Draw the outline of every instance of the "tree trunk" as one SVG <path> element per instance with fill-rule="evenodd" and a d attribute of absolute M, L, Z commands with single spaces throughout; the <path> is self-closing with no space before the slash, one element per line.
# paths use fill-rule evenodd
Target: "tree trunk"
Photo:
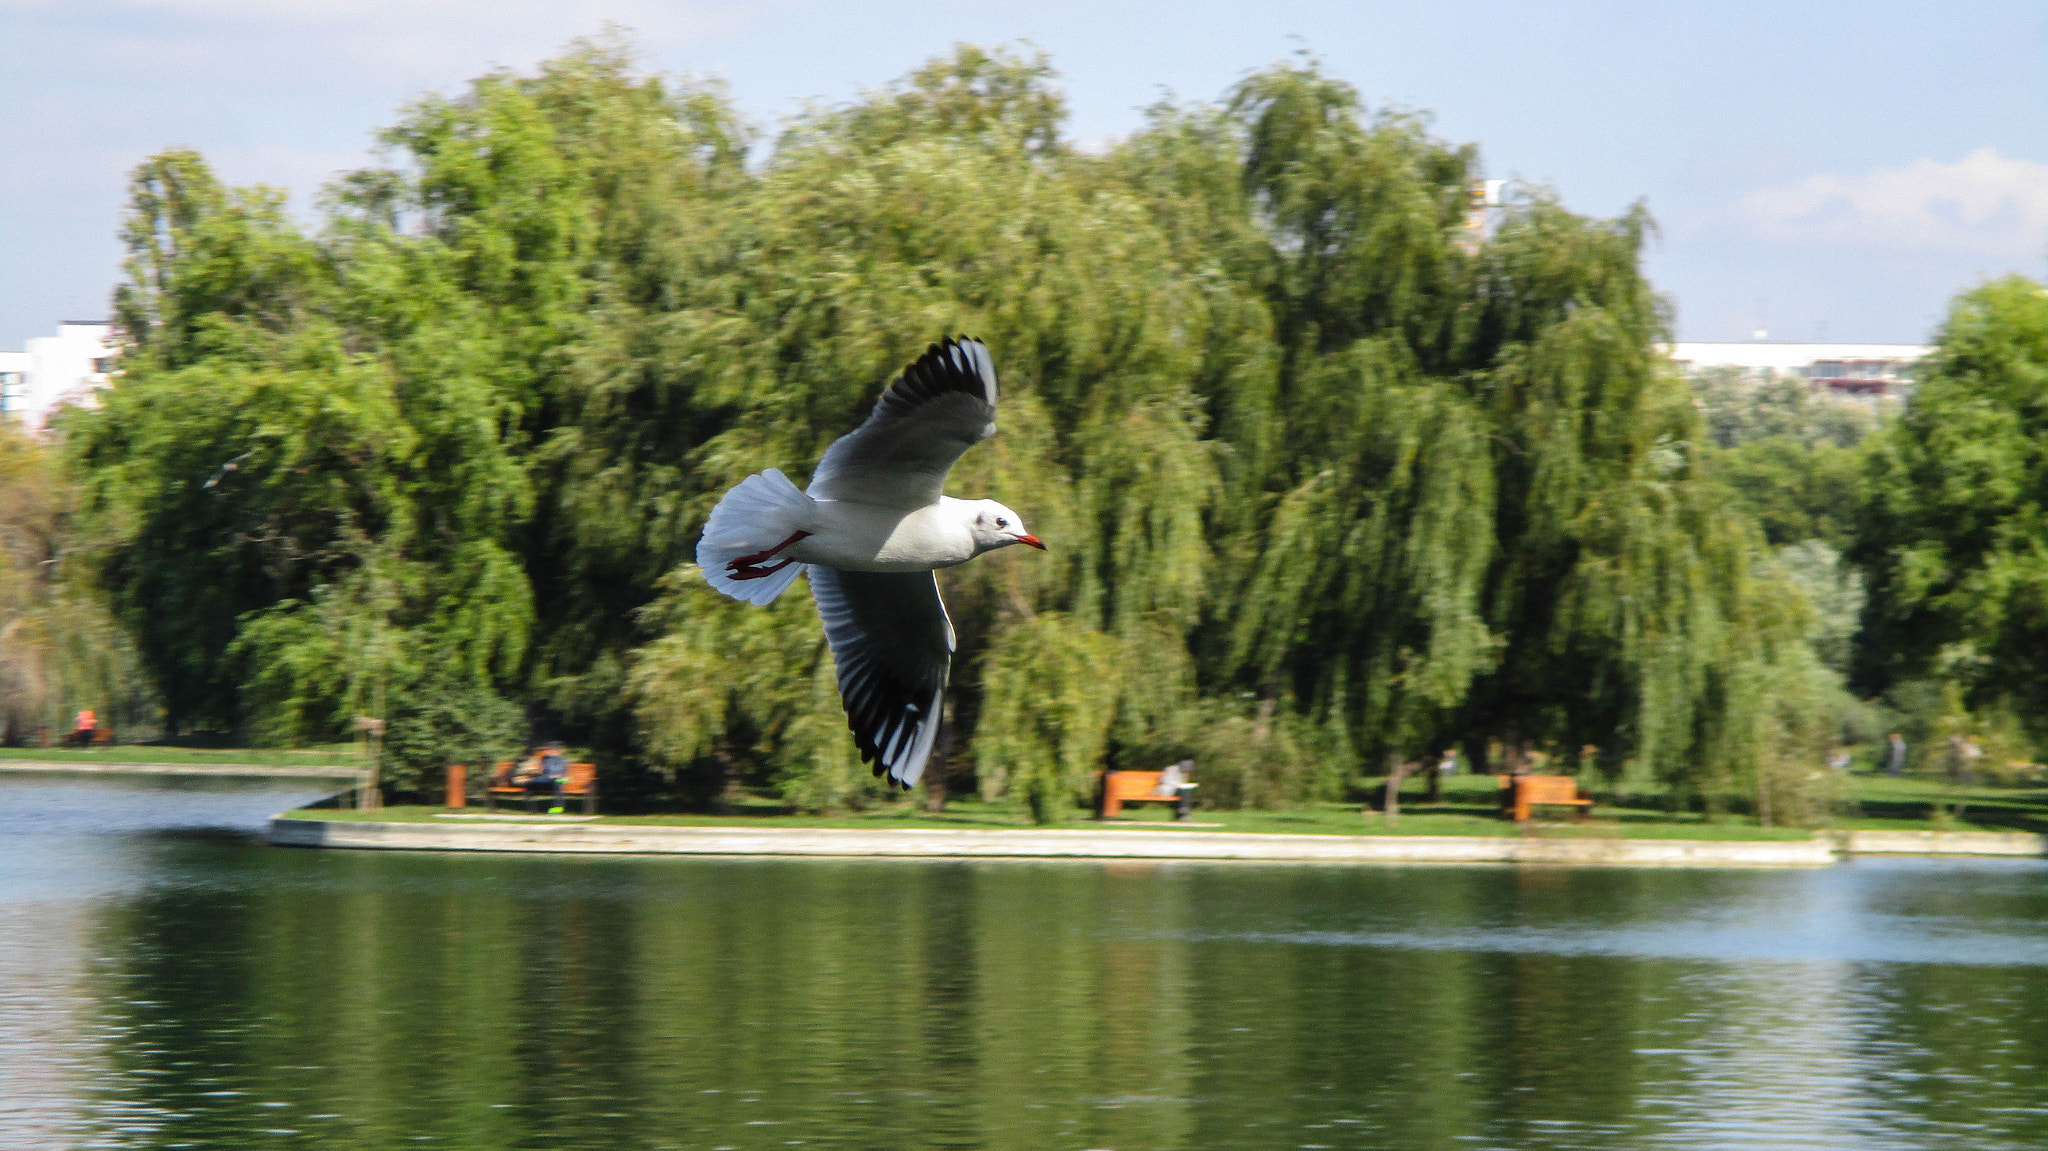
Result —
<path fill-rule="evenodd" d="M 1463 749 L 1469 773 L 1482 776 L 1492 774 L 1489 741 L 1482 736 L 1464 740 Z"/>
<path fill-rule="evenodd" d="M 1398 819 L 1399 791 L 1402 783 L 1416 766 L 1413 762 L 1398 762 L 1390 765 L 1390 769 L 1385 786 L 1382 810 L 1388 823 L 1393 823 Z"/>
<path fill-rule="evenodd" d="M 1260 698 L 1251 730 L 1252 739 L 1256 743 L 1263 743 L 1270 733 L 1272 721 L 1277 705 L 1277 700 L 1268 694 Z"/>
<path fill-rule="evenodd" d="M 1442 757 L 1438 756 L 1431 759 L 1425 773 L 1426 785 L 1425 802 L 1433 805 L 1442 803 Z"/>

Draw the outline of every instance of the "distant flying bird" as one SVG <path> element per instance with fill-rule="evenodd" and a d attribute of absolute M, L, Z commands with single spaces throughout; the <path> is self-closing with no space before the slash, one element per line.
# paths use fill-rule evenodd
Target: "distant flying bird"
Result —
<path fill-rule="evenodd" d="M 253 449 L 226 462 L 202 485 L 203 489 L 212 490 L 228 474 L 238 471 L 240 463 L 255 453 Z"/>
<path fill-rule="evenodd" d="M 828 447 L 806 493 L 775 468 L 749 476 L 727 493 L 713 510 L 695 555 L 712 587 L 746 603 L 768 604 L 805 572 L 825 627 L 850 728 L 865 761 L 906 789 L 919 780 L 934 746 L 955 638 L 933 571 L 963 563 L 982 553 L 1020 543 L 1044 550 L 1016 512 L 993 500 L 959 500 L 941 494 L 949 469 L 966 449 L 994 434 L 997 381 L 990 353 L 980 341 L 964 338 L 933 345 L 886 390 L 864 423 Z"/>

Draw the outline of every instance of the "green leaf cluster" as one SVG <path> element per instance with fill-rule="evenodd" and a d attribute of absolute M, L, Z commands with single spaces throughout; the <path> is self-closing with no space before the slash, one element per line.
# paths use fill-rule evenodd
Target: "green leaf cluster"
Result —
<path fill-rule="evenodd" d="M 157 708 L 135 648 L 111 616 L 105 597 L 95 588 L 90 567 L 76 562 L 79 546 L 74 494 L 55 451 L 7 425 L 0 424 L 0 744 L 20 745 L 60 739 L 73 730 L 72 721 L 78 710 L 93 709 L 97 724 L 127 738 L 154 734 Z"/>
<path fill-rule="evenodd" d="M 800 594 L 762 611 L 719 599 L 687 566 L 698 528 L 725 488 L 766 465 L 797 471 L 861 418 L 880 386 L 938 335 L 972 333 L 994 348 L 1005 388 L 1001 436 L 965 457 L 950 486 L 1014 503 L 1054 551 L 992 556 L 943 576 L 961 643 L 936 778 L 1021 798 L 1048 820 L 1085 795 L 1098 765 L 1146 767 L 1194 753 L 1208 800 L 1269 806 L 1342 793 L 1385 765 L 1459 742 L 1483 765 L 1496 746 L 1615 770 L 1632 761 L 1690 794 L 1743 790 L 1798 736 L 1773 693 L 1808 660 L 1802 600 L 1704 470 L 1702 418 L 1657 351 L 1669 318 L 1637 265 L 1649 218 L 1584 219 L 1533 187 L 1476 230 L 1466 208 L 1478 155 L 1435 138 L 1419 115 L 1375 110 L 1312 61 L 1257 72 L 1215 104 L 1159 105 L 1135 135 L 1092 152 L 1062 141 L 1063 103 L 1045 59 L 965 47 L 850 105 L 800 115 L 763 151 L 717 85 L 645 76 L 621 44 L 600 43 L 415 104 L 384 137 L 390 164 L 337 182 L 315 235 L 297 229 L 274 192 L 220 188 L 196 155 L 166 152 L 136 173 L 120 312 L 134 344 L 122 384 L 67 434 L 102 539 L 100 575 L 179 725 L 231 725 L 273 740 L 334 736 L 358 713 L 431 715 L 444 752 L 484 748 L 513 704 L 600 749 L 611 795 L 650 792 L 710 803 L 738 784 L 811 808 L 860 804 L 876 794 L 845 735 L 821 633 Z"/>
<path fill-rule="evenodd" d="M 1850 555 L 1869 581 L 1855 668 L 1858 689 L 1922 695 L 1948 688 L 1961 694 L 1942 706 L 1904 710 L 1967 719 L 1969 709 L 1985 714 L 1994 727 L 2001 716 L 2018 717 L 2036 747 L 2048 736 L 2048 479 L 2048 289 L 2015 275 L 1960 295 L 1937 338 L 1910 408 L 1874 440 L 1869 473 L 1870 495 Z"/>

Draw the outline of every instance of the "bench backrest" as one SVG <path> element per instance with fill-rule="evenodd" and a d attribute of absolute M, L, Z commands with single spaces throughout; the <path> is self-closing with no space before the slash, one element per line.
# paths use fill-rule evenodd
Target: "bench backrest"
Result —
<path fill-rule="evenodd" d="M 1570 776 L 1538 775 L 1526 775 L 1508 778 L 1516 780 L 1531 803 L 1569 803 L 1578 801 L 1575 778 Z"/>
<path fill-rule="evenodd" d="M 570 763 L 567 767 L 563 794 L 586 794 L 594 788 L 596 780 L 594 763 Z"/>
<path fill-rule="evenodd" d="M 1154 796 L 1163 773 L 1156 771 L 1109 771 L 1105 777 L 1105 786 L 1107 793 L 1122 799 Z"/>

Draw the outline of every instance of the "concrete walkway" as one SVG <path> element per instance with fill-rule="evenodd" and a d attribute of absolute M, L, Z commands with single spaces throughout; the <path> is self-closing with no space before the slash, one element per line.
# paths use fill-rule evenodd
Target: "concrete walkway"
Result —
<path fill-rule="evenodd" d="M 1837 834 L 1840 849 L 1851 854 L 1915 854 L 2017 856 L 2035 857 L 2048 856 L 2048 836 L 2027 833 L 1857 830 Z"/>
<path fill-rule="evenodd" d="M 1066 858 L 1295 861 L 1346 863 L 1507 863 L 1658 866 L 1819 866 L 1833 862 L 1835 846 L 1823 838 L 1803 841 L 1731 841 L 1449 836 L 1364 836 L 1224 833 L 1126 829 L 1026 829 L 1006 830 L 765 828 L 509 823 L 500 824 L 328 821 L 278 818 L 270 822 L 269 842 L 286 846 L 399 850 L 812 857 L 954 858 Z"/>

